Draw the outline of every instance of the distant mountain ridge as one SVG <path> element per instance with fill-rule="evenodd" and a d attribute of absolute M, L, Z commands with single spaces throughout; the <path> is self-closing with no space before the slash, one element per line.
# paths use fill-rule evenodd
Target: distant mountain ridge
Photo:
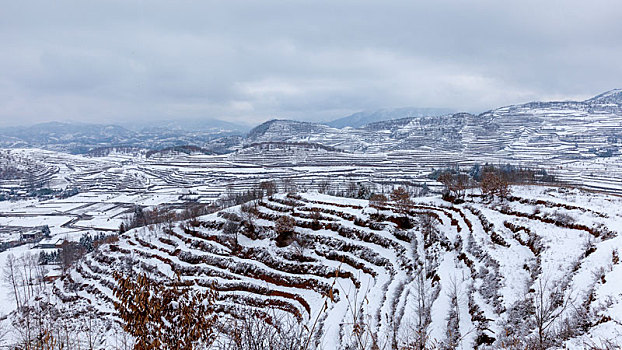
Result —
<path fill-rule="evenodd" d="M 368 111 L 358 112 L 351 115 L 328 122 L 323 124 L 336 128 L 340 128 L 349 127 L 358 128 L 372 123 L 396 119 L 416 117 L 433 116 L 447 115 L 455 112 L 455 110 L 444 108 L 426 108 L 404 107 L 406 108 L 386 109 L 382 109 L 374 111 Z"/>
<path fill-rule="evenodd" d="M 228 152 L 232 142 L 238 145 L 242 131 L 236 128 L 232 129 L 225 127 L 232 124 L 224 122 L 211 128 L 207 126 L 194 128 L 188 125 L 177 127 L 170 125 L 160 125 L 156 124 L 150 127 L 143 127 L 139 130 L 131 130 L 125 127 L 117 125 L 78 123 L 50 122 L 29 126 L 0 128 L 0 147 L 11 148 L 25 148 L 34 147 L 81 154 L 107 147 L 137 147 L 147 149 L 159 149 L 179 146 L 199 144 L 216 153 Z"/>
<path fill-rule="evenodd" d="M 608 103 L 622 105 L 622 89 L 614 89 L 598 95 L 592 98 L 585 101 L 585 102 L 596 103 Z"/>
<path fill-rule="evenodd" d="M 593 155 L 618 154 L 622 148 L 622 90 L 615 89 L 584 101 L 548 102 L 532 102 L 498 108 L 476 115 L 465 113 L 431 116 L 410 116 L 367 124 L 357 128 L 338 128 L 316 123 L 282 120 L 272 120 L 254 128 L 246 137 L 244 143 L 273 141 L 284 142 L 310 142 L 353 152 L 382 152 L 426 148 L 441 151 L 459 152 L 464 156 L 502 153 L 504 157 L 514 157 L 520 159 L 530 152 L 522 152 L 531 148 L 538 153 L 544 152 L 548 156 L 566 157 L 572 159 Z"/>
<path fill-rule="evenodd" d="M 334 129 L 322 124 L 317 123 L 278 119 L 274 119 L 261 124 L 254 128 L 247 134 L 246 139 L 250 141 L 260 140 L 265 141 L 282 141 L 291 137 L 294 135 L 312 135 L 328 132 L 332 132 Z"/>
<path fill-rule="evenodd" d="M 224 130 L 234 132 L 244 133 L 251 129 L 250 127 L 227 121 L 216 119 L 185 119 L 172 120 L 158 120 L 147 123 L 143 122 L 122 123 L 120 125 L 130 130 L 137 131 L 154 131 L 169 130 L 178 131 L 182 130 L 187 131 L 220 131 Z"/>
<path fill-rule="evenodd" d="M 256 126 L 245 135 L 233 124 L 225 122 L 209 127 L 209 121 L 197 121 L 192 125 L 161 125 L 135 130 L 115 125 L 48 123 L 25 127 L 0 128 L 0 148 L 35 147 L 77 153 L 85 153 L 101 147 L 137 147 L 149 150 L 156 150 L 187 145 L 199 147 L 211 153 L 231 153 L 251 144 L 275 142 L 301 144 L 316 144 L 348 152 L 377 153 L 414 150 L 449 152 L 463 158 L 488 156 L 494 158 L 530 161 L 532 154 L 540 154 L 544 157 L 561 157 L 567 159 L 578 159 L 594 156 L 608 156 L 620 154 L 622 149 L 622 89 L 614 89 L 584 101 L 532 102 L 493 109 L 477 115 L 466 113 L 443 114 L 443 109 L 400 108 L 358 113 L 325 124 L 281 119 L 274 119 Z"/>

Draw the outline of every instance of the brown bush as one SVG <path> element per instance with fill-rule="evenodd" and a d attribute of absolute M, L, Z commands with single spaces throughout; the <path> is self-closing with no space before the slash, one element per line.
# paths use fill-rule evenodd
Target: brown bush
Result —
<path fill-rule="evenodd" d="M 135 350 L 168 349 L 191 350 L 200 345 L 210 345 L 215 339 L 215 326 L 217 318 L 213 311 L 216 294 L 212 288 L 202 292 L 193 291 L 190 287 L 182 285 L 181 280 L 169 285 L 149 279 L 144 273 L 135 278 L 115 273 L 114 277 L 117 284 L 114 290 L 114 294 L 119 300 L 113 303 L 123 323 L 124 329 L 136 339 Z"/>
<path fill-rule="evenodd" d="M 503 175 L 502 173 L 495 171 L 486 171 L 483 175 L 480 185 L 482 193 L 484 195 L 492 198 L 496 195 L 501 198 L 506 198 L 510 194 L 508 181 Z"/>
<path fill-rule="evenodd" d="M 290 245 L 294 240 L 295 231 L 294 230 L 295 224 L 295 220 L 290 216 L 281 216 L 275 223 L 275 232 L 277 233 L 276 244 L 279 247 L 284 247 Z"/>

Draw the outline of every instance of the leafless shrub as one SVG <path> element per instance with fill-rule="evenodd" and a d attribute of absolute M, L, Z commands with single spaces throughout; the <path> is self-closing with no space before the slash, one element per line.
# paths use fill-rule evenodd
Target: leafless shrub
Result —
<path fill-rule="evenodd" d="M 568 214 L 557 211 L 553 215 L 553 219 L 555 220 L 563 225 L 571 225 L 575 223 L 575 219 L 571 216 Z"/>
<path fill-rule="evenodd" d="M 279 218 L 275 223 L 275 231 L 277 235 L 276 242 L 277 246 L 282 247 L 287 246 L 293 242 L 295 233 L 294 229 L 295 225 L 295 220 L 290 216 L 285 215 Z"/>
<path fill-rule="evenodd" d="M 224 323 L 221 329 L 222 335 L 215 345 L 217 349 L 224 350 L 261 350 L 265 349 L 280 350 L 303 350 L 308 337 L 308 333 L 304 327 L 295 318 L 272 309 L 265 312 L 258 312 L 250 310 L 242 311 L 236 318 L 232 318 Z"/>

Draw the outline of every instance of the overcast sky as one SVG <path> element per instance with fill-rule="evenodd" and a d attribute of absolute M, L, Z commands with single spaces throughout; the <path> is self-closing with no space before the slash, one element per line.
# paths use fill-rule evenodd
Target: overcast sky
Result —
<path fill-rule="evenodd" d="M 464 111 L 479 112 L 504 105 L 537 100 L 584 99 L 609 89 L 622 87 L 622 1 L 560 1 L 442 1 L 269 1 L 121 1 L 4 0 L 0 2 L 0 124 L 19 124 L 55 120 L 115 123 L 127 121 L 186 118 L 213 118 L 253 124 L 276 117 L 309 120 L 330 120 L 357 111 L 388 107 L 445 107 Z"/>

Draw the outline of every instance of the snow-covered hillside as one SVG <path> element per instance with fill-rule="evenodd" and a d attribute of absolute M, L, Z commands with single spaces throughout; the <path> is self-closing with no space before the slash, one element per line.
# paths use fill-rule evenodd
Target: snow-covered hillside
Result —
<path fill-rule="evenodd" d="M 250 132 L 245 142 L 287 141 L 292 142 L 315 142 L 353 152 L 383 152 L 399 150 L 415 150 L 425 146 L 440 152 L 456 149 L 462 153 L 461 159 L 485 155 L 489 157 L 500 156 L 508 160 L 527 161 L 531 159 L 588 159 L 593 157 L 619 155 L 622 142 L 622 99 L 620 90 L 613 90 L 582 102 L 535 102 L 498 108 L 476 115 L 465 113 L 438 115 L 433 114 L 412 116 L 406 111 L 400 116 L 396 113 L 396 119 L 373 123 L 357 128 L 336 129 L 319 124 L 281 120 L 274 120 L 264 123 Z"/>
<path fill-rule="evenodd" d="M 549 346 L 583 349 L 587 346 L 622 342 L 622 265 L 618 259 L 622 248 L 622 198 L 563 188 L 533 187 L 513 187 L 513 196 L 507 201 L 487 201 L 475 196 L 465 204 L 452 205 L 436 197 L 416 198 L 411 204 L 381 203 L 327 196 L 315 193 L 281 194 L 257 202 L 256 206 L 236 207 L 191 221 L 170 226 L 138 228 L 123 234 L 118 241 L 90 254 L 65 278 L 55 282 L 53 301 L 76 311 L 93 307 L 102 319 L 114 315 L 111 271 L 147 271 L 156 279 L 173 278 L 176 274 L 199 290 L 213 283 L 219 294 L 217 304 L 221 317 L 244 315 L 244 309 L 285 314 L 310 326 L 318 319 L 314 343 L 324 349 L 342 349 L 354 341 L 352 326 L 358 323 L 381 344 L 405 344 L 413 341 L 420 332 L 427 333 L 429 344 L 456 346 L 463 349 L 480 348 L 497 348 L 518 342 L 538 341 L 538 325 Z M 275 220 L 283 216 L 295 218 L 295 242 L 285 248 L 276 246 Z M 239 223 L 236 233 L 222 227 L 227 222 Z"/>

